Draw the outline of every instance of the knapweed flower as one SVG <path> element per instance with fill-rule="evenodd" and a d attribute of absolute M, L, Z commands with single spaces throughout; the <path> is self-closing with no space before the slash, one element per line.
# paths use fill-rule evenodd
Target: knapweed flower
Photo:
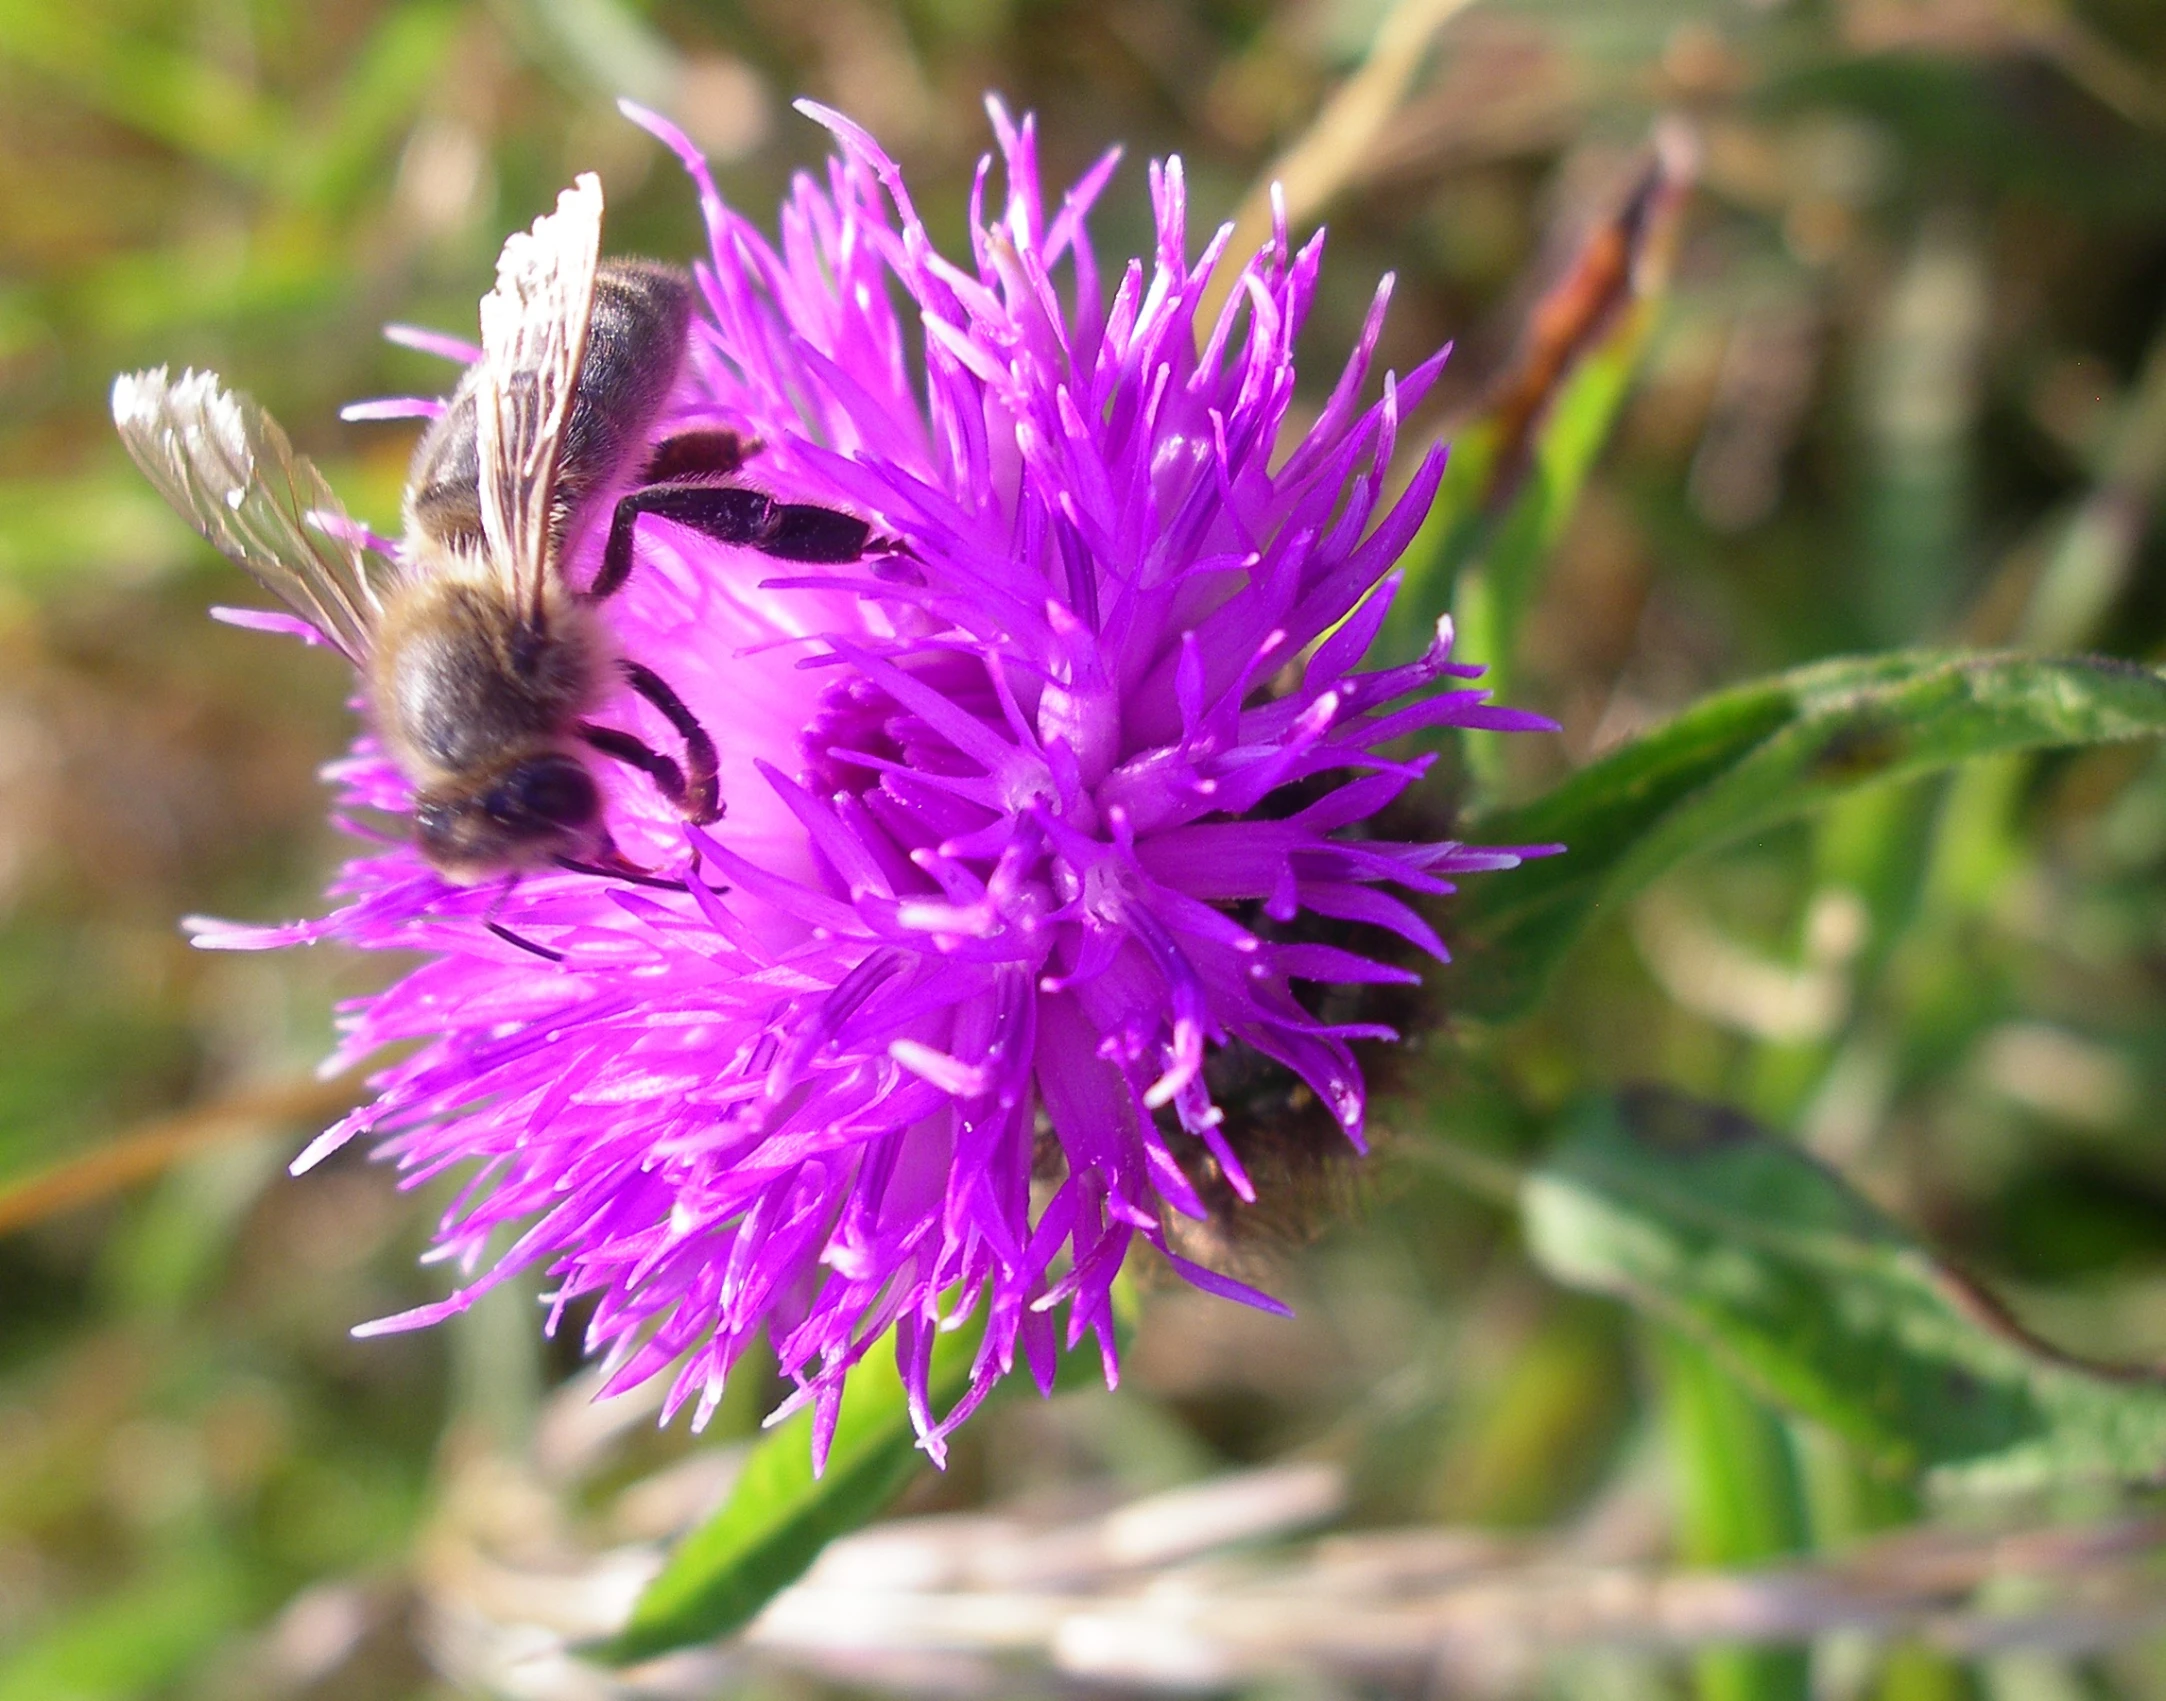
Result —
<path fill-rule="evenodd" d="M 1389 281 L 1349 362 L 1306 432 L 1287 431 L 1323 238 L 1293 250 L 1283 220 L 1210 324 L 1198 321 L 1228 230 L 1190 258 L 1180 162 L 1150 168 L 1157 249 L 1105 281 L 1085 226 L 1115 155 L 1050 208 L 1041 196 L 1031 127 L 992 107 L 1007 193 L 992 217 L 980 169 L 965 263 L 937 253 L 891 159 L 854 123 L 808 104 L 840 143 L 825 182 L 797 181 L 774 244 L 721 200 L 696 150 L 664 121 L 633 112 L 692 172 L 711 239 L 690 357 L 664 429 L 725 428 L 759 444 L 746 478 L 780 497 L 860 512 L 903 546 L 858 566 L 799 568 L 649 521 L 629 587 L 606 607 L 621 647 L 668 679 L 722 745 L 723 820 L 691 830 L 635 772 L 606 775 L 611 828 L 630 858 L 683 876 L 681 892 L 569 872 L 476 889 L 447 885 L 401 842 L 348 864 L 333 915 L 284 929 L 205 928 L 203 944 L 254 946 L 323 939 L 434 956 L 345 1015 L 337 1067 L 418 1040 L 296 1168 L 363 1134 L 414 1183 L 462 1175 L 436 1242 L 465 1285 L 374 1330 L 427 1325 L 530 1266 L 554 1277 L 552 1322 L 581 1299 L 612 1391 L 669 1372 L 669 1407 L 710 1414 L 731 1368 L 763 1330 L 826 1448 L 847 1369 L 890 1328 L 927 1452 L 1021 1359 L 1044 1386 L 1061 1349 L 1094 1334 L 1114 1376 L 1110 1287 L 1141 1242 L 1202 1288 L 1265 1307 L 1275 1302 L 1169 1246 L 1168 1223 L 1205 1212 L 1196 1175 L 1253 1193 L 1204 1068 L 1217 1047 L 1290 1071 L 1360 1146 L 1365 1086 L 1350 1044 L 1391 1030 L 1317 1015 L 1319 989 L 1414 979 L 1359 947 L 1365 937 L 1443 951 L 1406 897 L 1518 860 L 1513 851 L 1372 837 L 1369 825 L 1424 769 L 1393 746 L 1425 728 L 1546 725 L 1482 701 L 1442 633 L 1417 661 L 1363 669 L 1391 602 L 1390 571 L 1436 494 L 1445 452 L 1432 447 L 1394 501 L 1385 492 L 1400 422 L 1432 386 L 1442 353 L 1361 405 Z M 984 1328 L 968 1395 L 935 1413 L 926 1388 L 934 1334 L 975 1312 Z M 346 811 L 409 812 L 408 784 L 366 740 L 335 770 Z M 665 749 L 669 730 L 629 696 L 611 710 Z"/>

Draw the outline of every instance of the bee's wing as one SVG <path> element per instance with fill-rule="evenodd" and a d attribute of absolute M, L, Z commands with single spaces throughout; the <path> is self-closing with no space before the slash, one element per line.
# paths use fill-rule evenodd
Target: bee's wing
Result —
<path fill-rule="evenodd" d="M 506 242 L 499 260 L 496 287 L 481 303 L 483 358 L 478 371 L 478 444 L 482 527 L 490 558 L 508 575 L 516 607 L 539 613 L 550 570 L 551 510 L 564 434 L 585 349 L 599 251 L 603 203 L 599 179 L 584 173 L 560 197 L 556 210 Z"/>
<path fill-rule="evenodd" d="M 125 446 L 156 488 L 209 542 L 259 581 L 358 665 L 365 662 L 380 609 L 379 592 L 353 526 L 333 490 L 307 458 L 298 454 L 276 421 L 247 395 L 223 389 L 214 373 L 186 371 L 176 380 L 163 367 L 117 377 L 112 390 L 113 416 Z"/>

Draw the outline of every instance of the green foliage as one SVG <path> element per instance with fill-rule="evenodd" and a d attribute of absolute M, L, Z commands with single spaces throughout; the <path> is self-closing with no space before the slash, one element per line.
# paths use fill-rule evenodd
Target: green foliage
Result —
<path fill-rule="evenodd" d="M 1978 1286 L 1932 1254 L 1823 1166 L 1732 1112 L 1648 1090 L 1585 1108 L 1570 1135 L 1525 1183 L 1524 1208 L 1530 1248 L 1549 1272 L 1572 1285 L 1619 1295 L 1699 1341 L 1766 1398 L 1829 1427 L 1888 1471 L 2005 1489 L 2063 1482 L 2166 1479 L 2166 1375 L 2101 1370 L 2073 1362 L 2026 1335 Z"/>
<path fill-rule="evenodd" d="M 812 1447 L 814 1413 L 808 1408 L 775 1427 L 752 1447 L 724 1505 L 678 1546 L 664 1570 L 645 1588 L 622 1630 L 586 1651 L 609 1664 L 628 1664 L 727 1635 L 746 1626 L 773 1597 L 802 1575 L 829 1542 L 877 1516 L 918 1475 L 925 1462 L 889 1341 L 884 1336 L 849 1373 L 824 1470 L 814 1471 Z M 934 1412 L 946 1411 L 966 1393 L 983 1331 L 977 1319 L 936 1339 L 928 1388 Z M 1055 1391 L 1093 1387 L 1103 1370 L 1092 1343 L 1060 1366 Z M 1016 1392 L 1015 1378 L 997 1388 L 994 1399 Z"/>
<path fill-rule="evenodd" d="M 1808 1533 L 1802 1487 L 1789 1436 L 1780 1418 L 1738 1383 L 1694 1341 L 1657 1331 L 1654 1343 L 1676 1500 L 1679 1547 L 1687 1562 L 1706 1567 L 1755 1565 L 1795 1555 L 1807 1545 Z M 1810 1694 L 1810 1662 L 1804 1650 L 1714 1647 L 1697 1656 L 1696 1673 L 1702 1701 L 1801 1701 Z"/>
<path fill-rule="evenodd" d="M 1402 585 L 1375 651 L 1380 664 L 1420 654 L 1441 616 L 1456 612 L 1460 656 L 1496 670 L 1509 670 L 1516 634 L 1549 557 L 1623 405 L 1654 319 L 1654 304 L 1644 302 L 1622 316 L 1621 324 L 1573 368 L 1546 409 L 1522 471 L 1515 479 L 1500 464 L 1499 424 L 1492 409 L 1453 430 L 1449 462 L 1434 505 L 1400 563 Z"/>
<path fill-rule="evenodd" d="M 829 1541 L 875 1517 L 914 1478 L 921 1463 L 906 1394 L 885 1340 L 873 1346 L 851 1373 L 823 1472 L 815 1473 L 812 1456 L 813 1413 L 809 1408 L 774 1429 L 751 1450 L 722 1510 L 680 1544 L 664 1571 L 647 1586 L 622 1631 L 593 1649 L 596 1658 L 626 1664 L 733 1632 L 747 1624 L 772 1597 L 805 1571 Z M 966 1390 L 980 1332 L 973 1328 L 943 1335 L 936 1343 L 929 1387 L 937 1409 L 951 1405 Z"/>
<path fill-rule="evenodd" d="M 1563 843 L 1568 852 L 1472 890 L 1454 909 L 1455 1003 L 1464 1012 L 1500 1020 L 1522 1011 L 1592 919 L 1613 912 L 1668 868 L 1816 808 L 1845 793 L 2005 752 L 2166 736 L 2166 676 L 2104 659 L 1898 653 L 1824 663 L 1712 695 L 1663 727 L 1586 766 L 1539 800 L 1477 818 L 1470 835 L 1489 843 Z"/>
<path fill-rule="evenodd" d="M 245 1590 L 230 1557 L 214 1550 L 179 1555 L 118 1591 L 61 1619 L 0 1657 L 0 1701 L 121 1701 L 160 1689 L 234 1630 L 250 1609 Z"/>

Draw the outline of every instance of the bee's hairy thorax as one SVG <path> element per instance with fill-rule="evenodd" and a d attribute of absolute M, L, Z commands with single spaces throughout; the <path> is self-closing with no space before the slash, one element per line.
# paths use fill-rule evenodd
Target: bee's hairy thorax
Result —
<path fill-rule="evenodd" d="M 555 748 L 606 692 L 610 651 L 600 620 L 567 594 L 552 590 L 536 614 L 505 607 L 506 589 L 483 569 L 418 576 L 387 604 L 369 674 L 369 693 L 378 731 L 396 759 L 418 778 L 433 774 L 439 783 L 468 779 L 541 749 Z"/>

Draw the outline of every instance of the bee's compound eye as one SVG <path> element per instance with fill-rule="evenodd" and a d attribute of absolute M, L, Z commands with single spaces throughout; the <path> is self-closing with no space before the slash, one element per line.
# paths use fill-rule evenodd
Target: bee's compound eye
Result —
<path fill-rule="evenodd" d="M 595 781 L 583 764 L 568 756 L 547 756 L 524 762 L 507 777 L 499 791 L 509 814 L 558 826 L 575 827 L 591 823 L 600 813 L 600 795 Z"/>

